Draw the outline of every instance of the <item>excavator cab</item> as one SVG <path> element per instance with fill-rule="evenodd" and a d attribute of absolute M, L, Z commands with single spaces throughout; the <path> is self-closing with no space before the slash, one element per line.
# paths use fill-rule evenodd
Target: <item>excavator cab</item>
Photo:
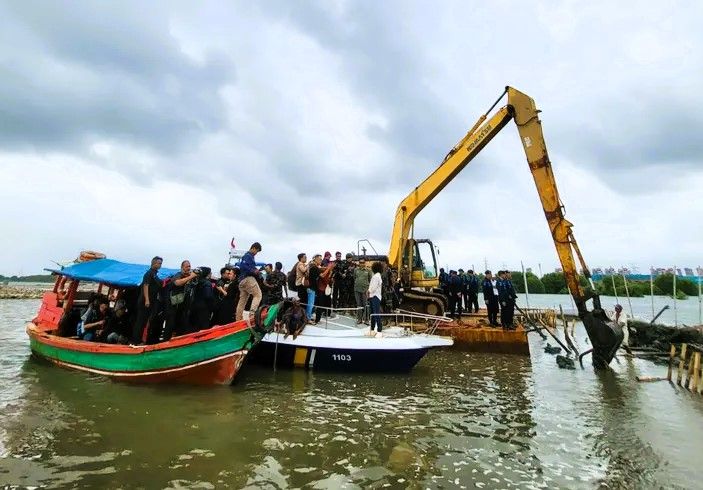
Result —
<path fill-rule="evenodd" d="M 402 265 L 403 275 L 403 280 L 407 285 L 411 287 L 432 289 L 439 285 L 437 263 L 434 248 L 432 241 L 428 239 L 418 239 L 408 238 L 405 243 Z"/>

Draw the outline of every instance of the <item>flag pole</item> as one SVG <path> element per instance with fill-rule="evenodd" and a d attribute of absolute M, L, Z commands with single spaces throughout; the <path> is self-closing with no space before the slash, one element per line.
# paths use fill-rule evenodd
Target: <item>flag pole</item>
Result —
<path fill-rule="evenodd" d="M 654 293 L 653 272 L 653 268 L 654 267 L 650 266 L 650 292 L 651 300 L 652 314 L 652 318 L 654 318 L 655 314 L 654 297 Z"/>
<path fill-rule="evenodd" d="M 622 276 L 624 281 L 625 290 L 629 306 L 631 316 L 634 320 L 634 315 L 633 313 L 631 301 L 629 293 L 629 291 L 625 274 L 623 272 Z"/>
<path fill-rule="evenodd" d="M 674 265 L 673 276 L 673 294 L 674 310 L 674 314 L 675 326 L 679 325 L 678 324 L 677 317 L 677 292 L 676 288 L 677 271 L 676 265 Z"/>
<path fill-rule="evenodd" d="M 699 265 L 697 272 L 698 272 L 698 286 L 699 308 L 699 325 L 703 323 L 703 298 L 701 292 L 701 273 L 702 269 Z"/>
<path fill-rule="evenodd" d="M 522 261 L 521 262 L 521 266 L 523 277 L 525 290 L 526 298 L 526 306 L 529 311 L 530 306 L 529 305 L 529 294 L 527 278 L 526 277 L 524 265 Z M 700 287 L 700 282 L 699 285 Z"/>
<path fill-rule="evenodd" d="M 614 295 L 616 299 L 616 303 L 619 303 L 619 301 L 616 286 L 614 278 L 615 274 L 611 274 L 611 279 L 614 292 Z"/>

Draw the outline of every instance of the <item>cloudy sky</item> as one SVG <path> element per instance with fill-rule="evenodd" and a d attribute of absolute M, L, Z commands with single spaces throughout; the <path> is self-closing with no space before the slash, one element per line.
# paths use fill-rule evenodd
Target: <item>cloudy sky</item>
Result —
<path fill-rule="evenodd" d="M 288 268 L 297 252 L 356 251 L 357 239 L 368 238 L 379 252 L 386 253 L 396 206 L 405 195 L 428 175 L 509 83 L 537 101 L 559 189 L 576 236 L 590 265 L 702 265 L 703 93 L 700 88 L 703 65 L 702 3 L 698 2 L 408 2 L 335 1 L 305 2 L 33 2 L 24 0 L 0 2 L 0 202 L 2 275 L 35 273 L 84 249 L 99 250 L 122 260 L 144 262 L 157 253 L 172 267 L 187 257 L 197 264 L 219 266 L 225 261 L 232 235 L 241 246 L 260 240 L 265 261 L 281 260 Z M 440 250 L 440 265 L 490 267 L 542 266 L 545 272 L 557 266 L 557 258 L 515 128 L 511 123 L 416 219 L 416 237 L 431 237 Z"/>

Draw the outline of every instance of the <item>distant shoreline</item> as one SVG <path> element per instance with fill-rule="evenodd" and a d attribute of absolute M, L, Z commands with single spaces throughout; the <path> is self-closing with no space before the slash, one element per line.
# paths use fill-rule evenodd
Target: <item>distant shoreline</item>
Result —
<path fill-rule="evenodd" d="M 53 286 L 51 283 L 35 283 L 20 286 L 14 285 L 6 285 L 0 284 L 0 299 L 41 299 L 44 293 L 45 292 L 51 290 Z"/>
<path fill-rule="evenodd" d="M 17 276 L 8 276 L 0 275 L 0 285 L 4 285 L 6 283 L 46 283 L 51 284 L 55 282 L 55 276 L 49 274 L 44 275 L 39 275 Z"/>

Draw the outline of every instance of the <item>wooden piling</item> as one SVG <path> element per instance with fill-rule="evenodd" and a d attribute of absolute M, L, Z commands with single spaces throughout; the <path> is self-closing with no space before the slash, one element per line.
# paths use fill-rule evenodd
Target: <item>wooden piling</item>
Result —
<path fill-rule="evenodd" d="M 680 358 L 677 375 L 677 383 L 680 387 L 682 380 L 683 376 L 683 372 L 686 358 L 687 344 L 683 343 L 681 347 L 681 351 Z"/>
<path fill-rule="evenodd" d="M 690 390 L 690 388 L 694 372 L 694 357 L 697 352 L 692 351 L 690 357 L 688 361 L 688 366 L 686 378 L 683 387 Z"/>
<path fill-rule="evenodd" d="M 670 356 L 668 366 L 667 380 L 670 382 L 672 381 L 672 373 L 675 356 L 676 352 L 676 348 L 674 344 L 671 344 L 670 349 Z"/>
<path fill-rule="evenodd" d="M 693 359 L 693 368 L 694 370 L 693 375 L 692 382 L 689 387 L 689 390 L 695 393 L 699 392 L 699 388 L 700 376 L 699 377 L 700 369 L 700 364 L 701 352 L 695 352 Z"/>

